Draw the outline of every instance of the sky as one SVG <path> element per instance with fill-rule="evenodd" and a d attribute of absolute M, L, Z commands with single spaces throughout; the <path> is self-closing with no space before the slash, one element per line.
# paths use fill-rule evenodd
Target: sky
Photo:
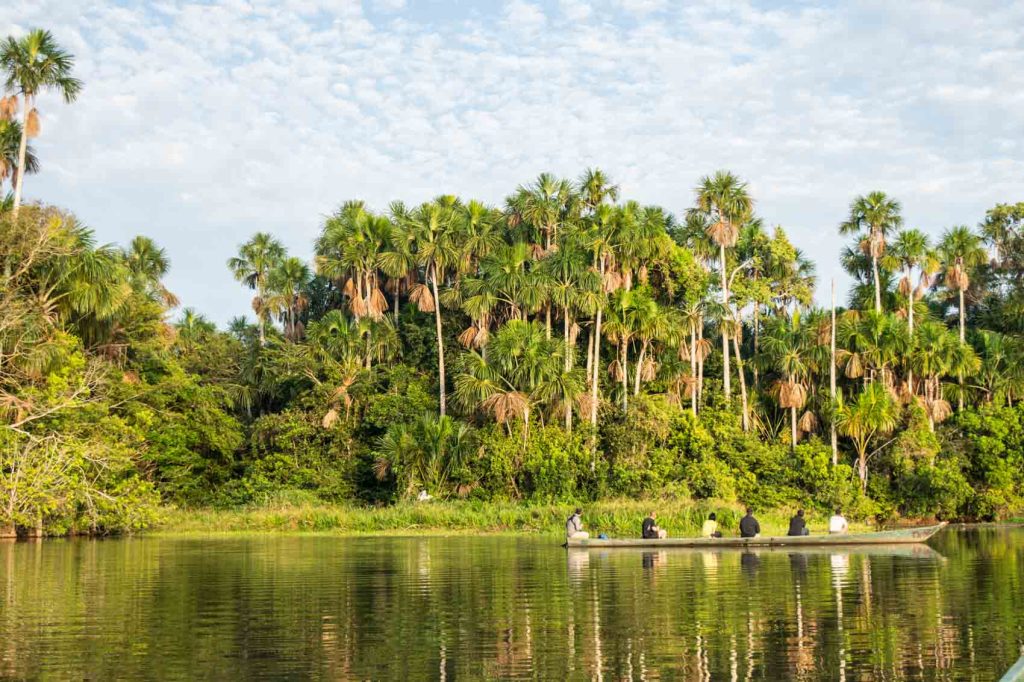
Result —
<path fill-rule="evenodd" d="M 104 241 L 125 244 L 137 233 L 153 237 L 166 249 L 173 265 L 166 283 L 184 302 L 220 323 L 249 312 L 250 295 L 232 277 L 224 263 L 255 231 L 273 232 L 293 254 L 307 259 L 324 218 L 346 200 L 360 198 L 381 211 L 394 199 L 416 203 L 446 192 L 499 205 L 509 192 L 545 171 L 575 179 L 587 167 L 600 167 L 621 186 L 623 196 L 680 213 L 690 205 L 700 176 L 727 168 L 748 182 L 758 213 L 769 226 L 782 225 L 793 242 L 818 263 L 819 301 L 826 302 L 831 277 L 843 293 L 850 282 L 837 263 L 842 243 L 836 232 L 853 197 L 879 188 L 902 201 L 906 225 L 937 236 L 950 225 L 976 225 L 996 202 L 1024 201 L 1024 2 L 932 2 L 768 3 L 722 0 L 554 0 L 307 0 L 139 3 L 66 0 L 4 0 L 0 13 L 0 36 L 46 27 L 75 58 L 84 89 L 77 102 L 67 106 L 54 95 L 41 96 L 42 135 L 34 141 L 43 171 L 26 179 L 25 195 L 70 209 Z"/>

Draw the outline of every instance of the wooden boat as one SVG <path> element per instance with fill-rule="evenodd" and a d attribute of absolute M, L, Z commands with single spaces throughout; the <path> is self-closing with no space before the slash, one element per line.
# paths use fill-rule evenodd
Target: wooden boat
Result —
<path fill-rule="evenodd" d="M 694 547 L 709 548 L 730 547 L 747 548 L 817 546 L 838 546 L 912 544 L 925 542 L 945 526 L 945 522 L 938 525 L 890 530 L 877 532 L 797 536 L 763 536 L 752 538 L 726 537 L 720 538 L 699 538 L 685 537 L 657 539 L 605 539 L 591 538 L 585 539 L 571 538 L 566 543 L 566 547 L 593 548 L 647 547 Z"/>
<path fill-rule="evenodd" d="M 652 552 L 671 552 L 673 556 L 681 556 L 708 553 L 728 554 L 735 553 L 752 553 L 760 556 L 779 555 L 796 556 L 830 555 L 896 557 L 920 559 L 945 560 L 944 556 L 926 543 L 904 544 L 816 545 L 737 546 L 733 545 L 669 546 L 662 544 L 655 546 L 614 546 L 616 556 L 634 553 L 641 554 Z M 597 545 L 588 546 L 568 546 L 569 554 L 592 554 L 591 550 L 599 549 Z"/>

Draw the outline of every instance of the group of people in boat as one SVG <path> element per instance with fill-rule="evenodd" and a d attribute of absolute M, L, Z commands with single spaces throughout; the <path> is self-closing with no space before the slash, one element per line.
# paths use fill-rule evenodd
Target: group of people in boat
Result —
<path fill-rule="evenodd" d="M 739 522 L 739 537 L 744 538 L 755 538 L 761 535 L 761 527 L 751 507 L 746 507 L 746 513 Z M 566 523 L 566 539 L 589 539 L 589 533 L 583 529 L 582 508 L 577 507 Z M 651 511 L 641 524 L 641 538 L 646 539 L 663 539 L 667 537 L 667 531 L 658 525 L 656 511 Z M 800 509 L 790 520 L 787 536 L 809 536 L 809 529 L 806 523 L 804 510 Z M 828 530 L 830 534 L 842 534 L 848 532 L 848 523 L 842 513 L 841 509 L 837 508 L 829 520 Z M 705 538 L 722 538 L 723 534 L 718 528 L 717 515 L 713 511 L 703 523 L 701 535 Z"/>

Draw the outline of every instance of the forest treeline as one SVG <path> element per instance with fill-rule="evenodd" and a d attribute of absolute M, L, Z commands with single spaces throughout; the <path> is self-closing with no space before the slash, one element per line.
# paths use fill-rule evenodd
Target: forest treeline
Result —
<path fill-rule="evenodd" d="M 815 268 L 781 228 L 763 221 L 743 180 L 724 170 L 699 179 L 689 206 L 677 214 L 629 200 L 603 172 L 592 168 L 573 180 L 545 174 L 513 190 L 500 206 L 443 195 L 414 206 L 396 202 L 378 209 L 350 199 L 322 222 L 311 262 L 291 255 L 272 234 L 256 233 L 225 264 L 237 281 L 253 293 L 252 308 L 221 329 L 178 301 L 163 283 L 170 266 L 165 250 L 143 235 L 126 246 L 102 245 L 69 211 L 21 200 L 22 181 L 41 166 L 28 142 L 40 129 L 35 95 L 52 88 L 72 102 L 82 85 L 70 76 L 73 62 L 43 31 L 1 45 L 7 93 L 0 103 L 0 179 L 11 186 L 0 216 L 0 526 L 96 533 L 148 526 L 162 505 L 233 506 L 289 500 L 382 504 L 413 497 L 552 501 L 665 495 L 739 501 L 763 507 L 842 505 L 858 517 L 1001 518 L 1021 508 L 1024 491 L 1024 280 L 1024 203 L 996 205 L 973 226 L 951 226 L 936 239 L 906 225 L 899 201 L 878 190 L 855 197 L 833 229 L 849 240 L 841 261 L 856 283 L 835 309 L 815 307 Z"/>

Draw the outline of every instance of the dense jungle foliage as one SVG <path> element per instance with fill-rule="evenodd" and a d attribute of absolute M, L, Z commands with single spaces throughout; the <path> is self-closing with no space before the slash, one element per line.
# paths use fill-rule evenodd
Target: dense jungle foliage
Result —
<path fill-rule="evenodd" d="M 34 96 L 49 87 L 72 101 L 81 85 L 69 75 L 74 61 L 39 31 L 1 46 L 8 95 L 0 103 L 0 179 L 12 187 L 0 218 L 0 526 L 93 533 L 151 525 L 161 504 L 226 507 L 289 500 L 382 504 L 417 497 L 552 501 L 654 496 L 740 501 L 762 507 L 843 505 L 855 517 L 1001 518 L 1021 508 L 1024 491 L 1024 277 L 1024 203 L 996 205 L 974 227 L 952 226 L 937 239 L 905 226 L 900 202 L 880 191 L 855 197 L 836 229 L 850 240 L 841 261 L 856 283 L 839 310 L 814 307 L 815 268 L 779 227 L 763 222 L 743 181 L 724 170 L 702 178 L 681 214 L 627 200 L 603 172 L 589 169 L 574 181 L 545 174 L 513 191 L 499 207 L 446 194 L 412 207 L 396 202 L 383 211 L 349 200 L 322 223 L 311 263 L 290 255 L 271 234 L 257 233 L 225 263 L 238 282 L 253 292 L 252 318 L 238 317 L 222 330 L 178 301 L 162 282 L 171 264 L 157 243 L 141 235 L 126 246 L 102 245 L 68 210 L 20 201 L 23 177 L 41 166 L 27 140 L 40 132 Z"/>

